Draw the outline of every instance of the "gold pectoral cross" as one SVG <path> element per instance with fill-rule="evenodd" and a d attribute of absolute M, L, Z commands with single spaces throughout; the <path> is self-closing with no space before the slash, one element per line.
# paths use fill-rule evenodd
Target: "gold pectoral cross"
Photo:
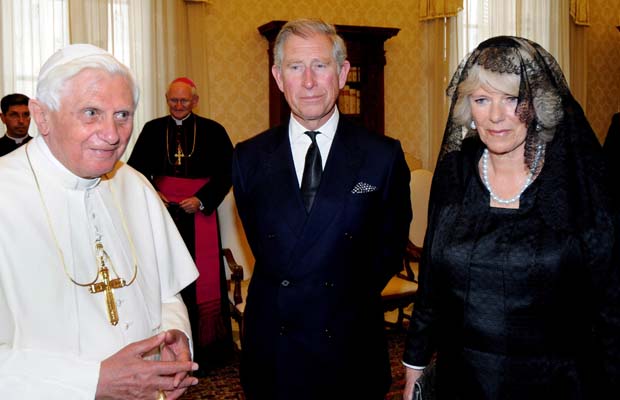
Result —
<path fill-rule="evenodd" d="M 109 277 L 109 271 L 105 264 L 104 254 L 100 255 L 100 263 L 101 263 L 98 275 L 101 277 L 102 282 L 94 283 L 89 286 L 89 291 L 93 294 L 103 292 L 105 291 L 107 309 L 109 322 L 115 326 L 119 322 L 118 313 L 114 296 L 113 289 L 118 289 L 126 286 L 125 279 L 117 278 L 110 280 Z M 102 249 L 102 246 L 99 242 L 97 245 L 98 249 Z"/>
<path fill-rule="evenodd" d="M 178 143 L 177 146 L 177 151 L 175 155 L 173 156 L 177 159 L 175 165 L 180 166 L 182 158 L 185 157 L 183 150 L 180 143 Z"/>
<path fill-rule="evenodd" d="M 120 278 L 116 278 L 111 280 L 109 278 L 108 267 L 102 266 L 99 272 L 102 282 L 92 284 L 89 289 L 93 294 L 105 291 L 109 323 L 115 326 L 119 322 L 118 313 L 113 292 L 113 289 L 117 289 L 126 286 L 124 280 Z"/>

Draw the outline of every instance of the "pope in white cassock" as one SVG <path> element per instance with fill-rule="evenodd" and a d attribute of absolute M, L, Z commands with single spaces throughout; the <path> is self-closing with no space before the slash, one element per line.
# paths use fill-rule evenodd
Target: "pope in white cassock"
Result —
<path fill-rule="evenodd" d="M 30 101 L 30 111 L 41 134 L 26 145 L 0 159 L 0 181 L 2 185 L 0 206 L 0 399 L 176 399 L 198 380 L 190 374 L 199 367 L 191 361 L 190 346 L 191 338 L 186 309 L 178 293 L 197 277 L 197 270 L 175 226 L 157 194 L 143 176 L 119 161 L 131 135 L 138 92 L 132 73 L 108 53 L 92 45 L 71 45 L 55 53 L 40 69 L 36 98 Z"/>

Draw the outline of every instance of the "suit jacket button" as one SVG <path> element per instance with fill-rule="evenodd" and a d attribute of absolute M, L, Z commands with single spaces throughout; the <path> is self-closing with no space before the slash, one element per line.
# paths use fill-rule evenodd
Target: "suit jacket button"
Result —
<path fill-rule="evenodd" d="M 281 281 L 281 286 L 286 287 L 288 287 L 290 285 L 290 281 L 289 281 L 285 279 L 286 280 Z"/>

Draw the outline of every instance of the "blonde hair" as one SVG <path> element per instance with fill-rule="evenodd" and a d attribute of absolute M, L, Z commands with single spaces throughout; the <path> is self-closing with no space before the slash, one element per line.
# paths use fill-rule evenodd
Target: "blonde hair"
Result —
<path fill-rule="evenodd" d="M 511 73 L 497 73 L 486 69 L 476 64 L 469 69 L 466 79 L 461 82 L 457 89 L 457 99 L 454 105 L 453 114 L 453 119 L 456 124 L 469 127 L 472 121 L 471 105 L 469 99 L 470 95 L 479 88 L 484 88 L 489 90 L 501 92 L 510 95 L 515 96 L 519 96 L 520 75 Z"/>

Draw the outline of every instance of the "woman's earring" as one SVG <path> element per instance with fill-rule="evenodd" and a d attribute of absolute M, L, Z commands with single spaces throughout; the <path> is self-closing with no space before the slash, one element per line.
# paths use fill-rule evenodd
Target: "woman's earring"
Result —
<path fill-rule="evenodd" d="M 476 125 L 474 120 L 472 120 L 470 124 L 470 128 L 473 130 L 476 130 Z"/>

